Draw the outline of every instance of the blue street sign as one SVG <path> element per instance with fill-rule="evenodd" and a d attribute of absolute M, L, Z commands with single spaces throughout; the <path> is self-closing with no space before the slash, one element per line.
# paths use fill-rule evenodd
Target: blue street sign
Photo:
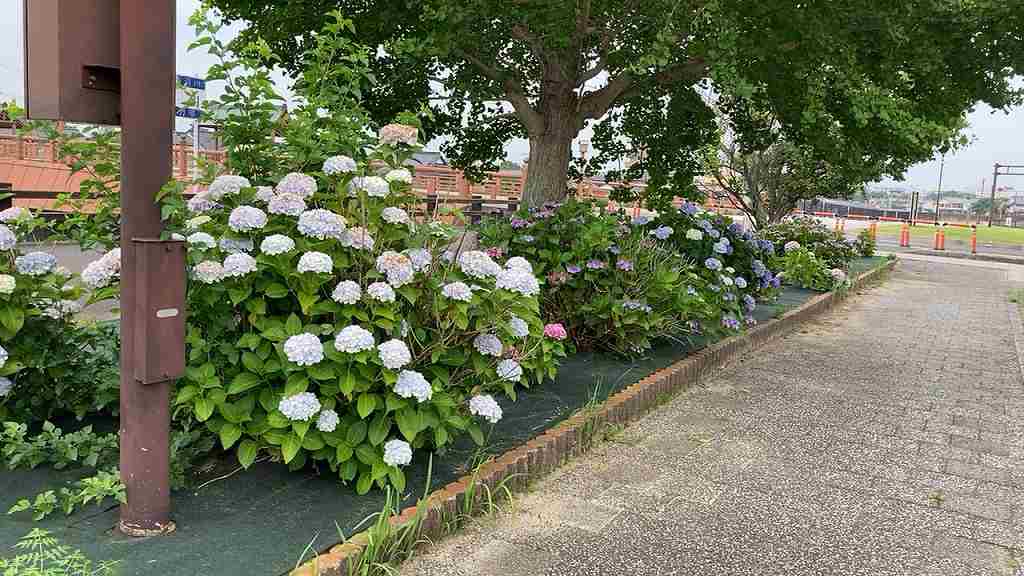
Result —
<path fill-rule="evenodd" d="M 177 75 L 178 84 L 191 89 L 200 90 L 205 90 L 205 80 L 198 78 L 181 75 Z"/>
<path fill-rule="evenodd" d="M 201 115 L 201 110 L 193 108 L 181 107 L 175 107 L 175 116 L 185 118 L 198 119 Z"/>

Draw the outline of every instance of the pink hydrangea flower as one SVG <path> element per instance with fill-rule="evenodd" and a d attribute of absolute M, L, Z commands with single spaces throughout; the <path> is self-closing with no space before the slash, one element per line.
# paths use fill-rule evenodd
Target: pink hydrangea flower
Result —
<path fill-rule="evenodd" d="M 545 325 L 543 332 L 545 336 L 557 340 L 564 340 L 567 336 L 567 332 L 561 323 L 553 323 Z"/>

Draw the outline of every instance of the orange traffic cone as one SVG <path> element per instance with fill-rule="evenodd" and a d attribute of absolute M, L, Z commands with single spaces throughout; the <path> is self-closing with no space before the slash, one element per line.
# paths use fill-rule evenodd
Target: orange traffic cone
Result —
<path fill-rule="evenodd" d="M 977 254 L 977 226 L 972 224 L 972 231 L 970 239 L 970 246 L 972 254 Z"/>

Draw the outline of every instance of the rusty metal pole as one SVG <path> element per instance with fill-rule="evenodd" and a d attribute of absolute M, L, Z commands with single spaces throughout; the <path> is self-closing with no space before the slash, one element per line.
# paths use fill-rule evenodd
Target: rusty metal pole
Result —
<path fill-rule="evenodd" d="M 175 85 L 175 0 L 120 0 L 121 133 L 122 145 L 121 208 L 122 225 L 120 430 L 120 473 L 127 490 L 127 501 L 120 509 L 119 530 L 133 536 L 148 536 L 171 531 L 169 475 L 170 381 L 146 385 L 138 383 L 135 377 L 144 351 L 138 349 L 135 336 L 141 314 L 138 293 L 143 284 L 137 270 L 133 238 L 159 238 L 161 231 L 160 211 L 155 202 L 155 194 L 170 179 Z"/>

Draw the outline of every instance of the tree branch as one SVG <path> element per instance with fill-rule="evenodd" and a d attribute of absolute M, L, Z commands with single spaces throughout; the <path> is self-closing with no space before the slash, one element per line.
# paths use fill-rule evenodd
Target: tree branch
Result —
<path fill-rule="evenodd" d="M 643 78 L 638 79 L 628 72 L 624 72 L 618 76 L 610 80 L 608 84 L 601 89 L 587 95 L 583 98 L 580 109 L 584 119 L 597 119 L 604 115 L 618 100 L 628 98 L 640 89 Z M 703 58 L 697 57 L 675 65 L 654 74 L 651 80 L 658 84 L 668 84 L 692 78 L 698 78 L 706 72 L 707 66 Z"/>
<path fill-rule="evenodd" d="M 544 127 L 543 117 L 533 108 L 520 84 L 507 73 L 485 63 L 475 56 L 462 50 L 457 50 L 458 55 L 470 63 L 483 75 L 501 85 L 507 100 L 513 107 L 519 118 L 525 125 L 529 133 L 538 133 L 543 131 Z"/>

